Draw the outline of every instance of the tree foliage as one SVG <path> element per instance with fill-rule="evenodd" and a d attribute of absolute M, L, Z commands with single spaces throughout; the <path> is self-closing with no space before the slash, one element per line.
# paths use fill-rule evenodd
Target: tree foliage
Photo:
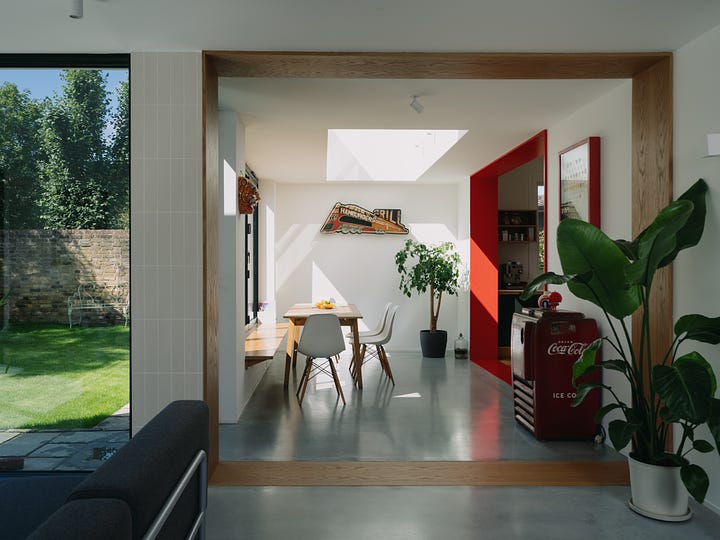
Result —
<path fill-rule="evenodd" d="M 129 219 L 129 104 L 127 83 L 121 83 L 117 93 L 118 107 L 111 116 L 109 107 L 110 97 L 107 88 L 107 75 L 100 70 L 66 69 L 60 75 L 64 82 L 61 94 L 40 102 L 34 101 L 27 92 L 19 92 L 14 84 L 7 83 L 0 88 L 0 186 L 3 190 L 4 210 L 2 226 L 8 228 L 86 229 L 127 228 Z"/>
<path fill-rule="evenodd" d="M 4 83 L 0 88 L 0 202 L 0 225 L 4 228 L 37 228 L 41 226 L 38 213 L 37 202 L 40 194 L 39 165 L 42 159 L 42 150 L 40 142 L 40 133 L 42 110 L 42 105 L 33 100 L 27 91 L 19 91 L 14 83 Z"/>

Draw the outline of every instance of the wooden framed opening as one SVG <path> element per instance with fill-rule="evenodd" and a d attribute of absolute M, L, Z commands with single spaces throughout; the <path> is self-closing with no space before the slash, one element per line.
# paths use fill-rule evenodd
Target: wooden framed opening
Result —
<path fill-rule="evenodd" d="M 226 51 L 204 51 L 203 56 L 203 347 L 204 395 L 211 412 L 210 468 L 213 484 L 256 485 L 406 485 L 448 485 L 558 485 L 559 477 L 564 485 L 603 485 L 627 483 L 626 462 L 353 462 L 311 463 L 305 462 L 219 462 L 218 411 L 218 114 L 218 77 L 356 78 L 479 79 L 591 79 L 623 78 L 632 80 L 632 234 L 641 231 L 672 198 L 672 53 L 349 53 Z M 651 322 L 657 328 L 653 335 L 659 342 L 672 337 L 672 321 L 663 314 L 672 312 L 672 276 L 667 268 L 656 276 L 658 298 L 652 301 Z M 323 475 L 307 474 L 314 467 L 320 467 Z M 658 342 L 653 347 L 667 347 L 669 343 Z M 633 329 L 640 327 L 633 316 Z"/>

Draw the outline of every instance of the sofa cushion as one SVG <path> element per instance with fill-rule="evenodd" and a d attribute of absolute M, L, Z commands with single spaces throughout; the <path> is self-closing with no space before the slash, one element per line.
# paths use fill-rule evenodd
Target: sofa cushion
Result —
<path fill-rule="evenodd" d="M 27 540 L 130 540 L 132 536 L 132 522 L 130 509 L 125 502 L 117 499 L 88 499 L 71 501 L 60 507 L 29 536 Z"/>
<path fill-rule="evenodd" d="M 171 403 L 142 428 L 134 437 L 111 458 L 86 479 L 69 495 L 68 500 L 99 498 L 115 498 L 126 502 L 132 514 L 133 538 L 142 538 L 186 469 L 201 449 L 207 452 L 209 444 L 209 412 L 206 404 L 201 401 L 184 400 Z M 194 521 L 199 505 L 199 475 L 196 473 L 162 531 L 160 537 L 183 538 Z"/>

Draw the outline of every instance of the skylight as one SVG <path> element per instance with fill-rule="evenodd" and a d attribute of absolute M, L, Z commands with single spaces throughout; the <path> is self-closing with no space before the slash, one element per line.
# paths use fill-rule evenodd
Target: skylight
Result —
<path fill-rule="evenodd" d="M 423 174 L 465 135 L 468 130 L 423 130 L 329 129 L 327 148 L 327 181 L 415 181 Z"/>

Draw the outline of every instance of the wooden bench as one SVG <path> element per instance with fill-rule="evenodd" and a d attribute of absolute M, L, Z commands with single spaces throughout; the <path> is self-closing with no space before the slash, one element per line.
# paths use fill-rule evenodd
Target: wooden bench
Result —
<path fill-rule="evenodd" d="M 270 323 L 260 324 L 247 334 L 245 341 L 245 367 L 246 369 L 258 363 L 272 359 L 277 351 L 288 329 L 288 323 Z"/>
<path fill-rule="evenodd" d="M 121 312 L 126 327 L 129 319 L 129 304 L 130 300 L 128 283 L 113 283 L 92 282 L 79 284 L 75 293 L 67 298 L 69 327 L 73 327 L 73 312 L 78 311 L 80 315 L 78 323 L 82 323 L 83 312 L 89 310 L 100 311 L 104 313 Z"/>

